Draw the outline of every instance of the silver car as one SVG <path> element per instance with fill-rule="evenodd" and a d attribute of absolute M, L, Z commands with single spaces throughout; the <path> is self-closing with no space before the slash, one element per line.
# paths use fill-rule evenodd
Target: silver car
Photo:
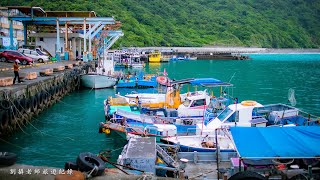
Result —
<path fill-rule="evenodd" d="M 25 49 L 19 49 L 18 51 L 29 57 L 30 57 L 35 61 L 43 63 L 49 61 L 49 56 L 38 54 L 40 53 L 35 50 Z"/>

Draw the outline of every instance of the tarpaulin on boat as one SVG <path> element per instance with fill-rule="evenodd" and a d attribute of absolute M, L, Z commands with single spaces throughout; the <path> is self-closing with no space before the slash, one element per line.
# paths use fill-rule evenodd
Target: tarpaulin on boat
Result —
<path fill-rule="evenodd" d="M 319 143 L 320 139 L 320 126 L 298 126 L 296 127 L 231 127 L 231 133 L 236 147 L 240 157 L 245 158 L 273 158 L 271 157 L 305 158 L 320 157 L 320 147 Z"/>

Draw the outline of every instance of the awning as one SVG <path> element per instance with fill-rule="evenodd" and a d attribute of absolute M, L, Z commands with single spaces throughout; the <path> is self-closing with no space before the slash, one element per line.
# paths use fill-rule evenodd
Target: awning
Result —
<path fill-rule="evenodd" d="M 231 127 L 231 133 L 238 153 L 241 158 L 316 158 L 320 158 L 320 126 L 298 126 L 294 127 Z"/>

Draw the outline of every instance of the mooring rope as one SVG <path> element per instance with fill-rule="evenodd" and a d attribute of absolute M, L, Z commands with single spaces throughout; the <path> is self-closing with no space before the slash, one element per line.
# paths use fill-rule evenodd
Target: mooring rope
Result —
<path fill-rule="evenodd" d="M 60 137 L 49 134 L 42 131 L 35 127 L 32 123 L 27 120 L 28 125 L 29 124 L 35 129 L 39 132 L 42 134 L 40 135 L 46 135 L 51 137 L 60 138 L 68 139 L 74 141 L 75 141 L 75 140 L 69 137 Z M 20 112 L 22 111 L 19 111 L 11 100 L 9 98 L 9 101 L 13 104 L 14 108 L 16 108 L 18 113 L 21 115 L 24 115 Z M 39 120 L 37 119 L 33 117 L 34 119 Z M 23 106 L 22 108 L 24 108 Z"/>
<path fill-rule="evenodd" d="M 43 153 L 36 151 L 32 151 L 32 152 L 43 155 L 47 156 L 56 157 L 61 157 L 66 158 L 64 157 L 68 157 L 70 156 L 65 156 L 55 155 Z M 12 143 L 1 138 L 0 139 L 0 140 L 15 147 L 22 149 L 26 149 L 18 145 Z"/>

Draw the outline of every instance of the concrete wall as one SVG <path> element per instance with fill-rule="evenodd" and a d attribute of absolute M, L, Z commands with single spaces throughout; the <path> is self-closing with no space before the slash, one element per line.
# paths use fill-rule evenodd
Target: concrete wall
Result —
<path fill-rule="evenodd" d="M 40 47 L 44 48 L 49 51 L 52 56 L 55 56 L 56 50 L 55 45 L 56 47 L 56 38 L 54 37 L 43 37 L 43 41 L 40 41 L 40 38 L 42 37 L 36 37 L 36 42 L 35 40 L 36 46 L 42 46 Z M 64 51 L 64 38 L 60 38 L 60 43 L 61 53 L 65 52 Z"/>

